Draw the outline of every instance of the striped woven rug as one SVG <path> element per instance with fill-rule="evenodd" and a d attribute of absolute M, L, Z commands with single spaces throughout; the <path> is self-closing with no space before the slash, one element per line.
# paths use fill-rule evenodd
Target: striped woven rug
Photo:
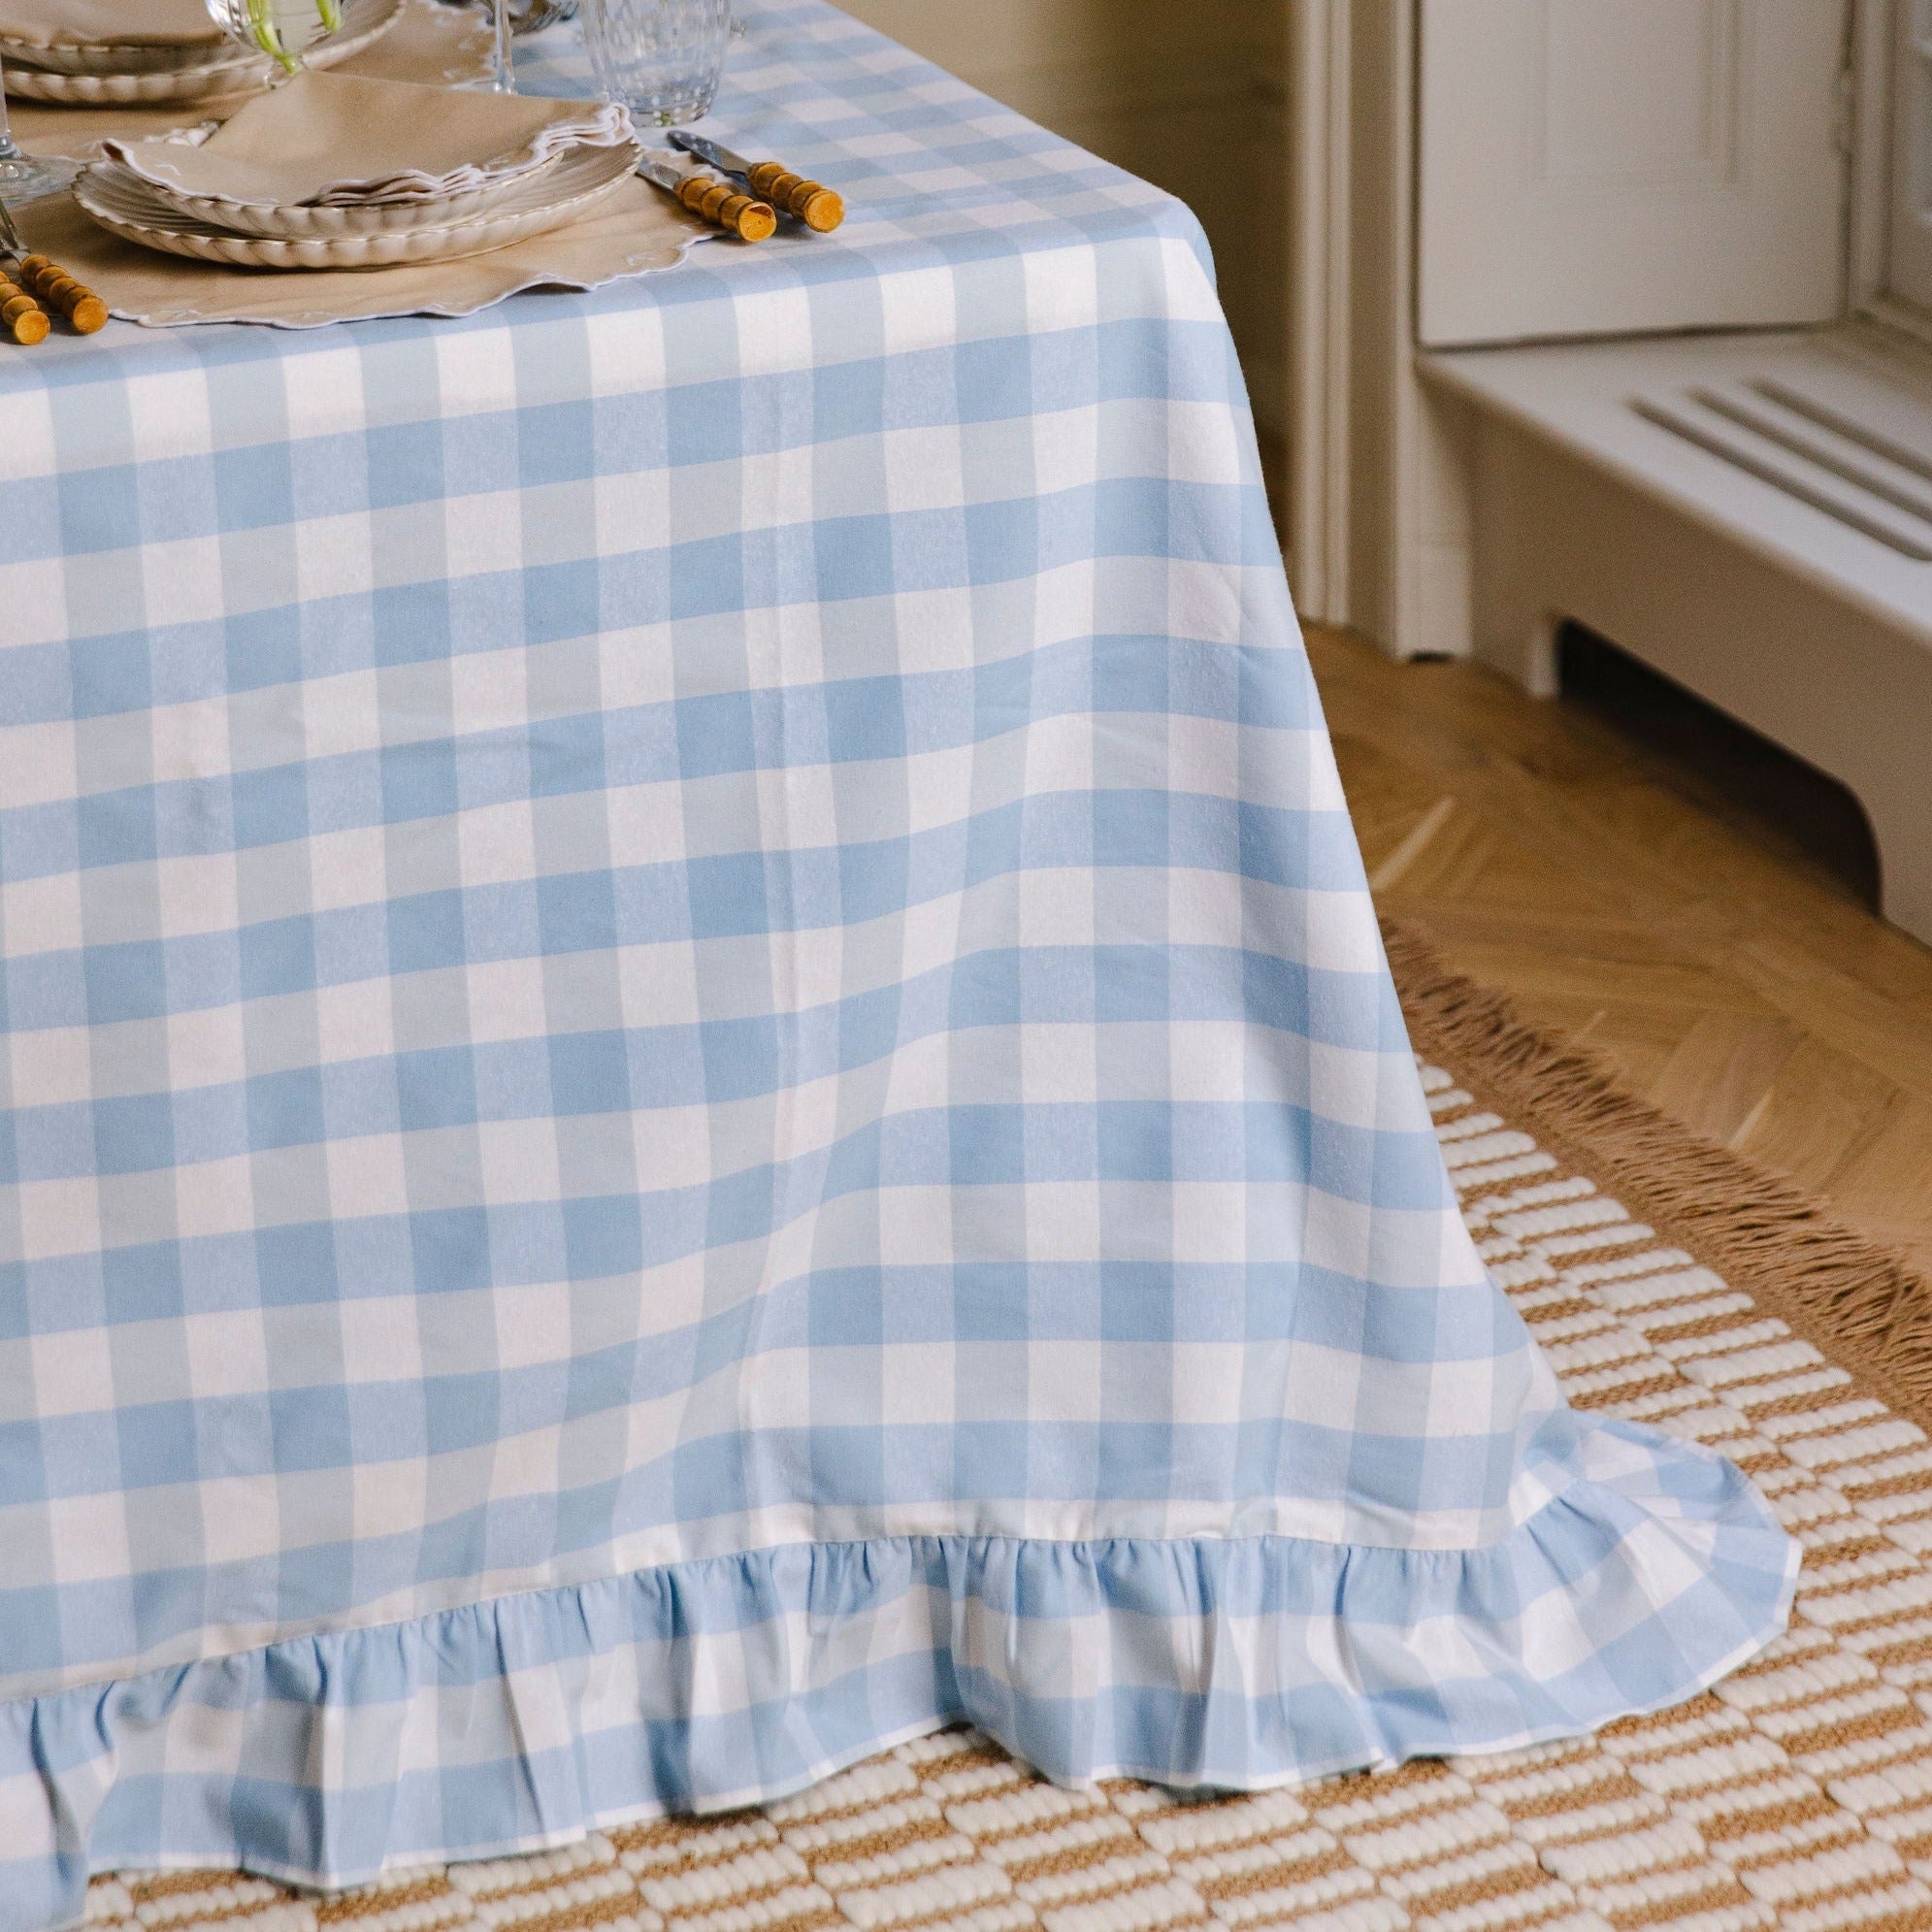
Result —
<path fill-rule="evenodd" d="M 1204 1932 L 1516 1932 L 1516 1928 L 1916 1932 L 1932 1919 L 1932 1443 L 1909 1415 L 1930 1415 L 1932 1293 L 1792 1190 L 1694 1140 L 1513 1020 L 1497 1001 L 1446 974 L 1415 939 L 1393 932 L 1390 941 L 1444 1144 L 1472 1229 L 1577 1403 L 1655 1424 L 1719 1448 L 1749 1471 L 1807 1549 L 1793 1623 L 1768 1654 L 1696 1701 L 1574 1743 L 1346 1779 L 1267 1796 L 1184 1802 L 1145 1785 L 1056 1790 L 969 1729 L 921 1739 L 762 1812 L 614 1829 L 562 1852 L 411 1874 L 356 1894 L 318 1900 L 228 1873 L 132 1874 L 95 1882 L 92 1921 L 194 1932 L 435 1932 L 461 1924 L 526 1932 L 1153 1932 L 1200 1926 Z"/>

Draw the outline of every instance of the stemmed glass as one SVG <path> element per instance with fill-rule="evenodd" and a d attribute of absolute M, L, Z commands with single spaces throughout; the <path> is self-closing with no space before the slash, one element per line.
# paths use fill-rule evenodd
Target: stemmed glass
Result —
<path fill-rule="evenodd" d="M 4 70 L 0 70 L 0 195 L 22 202 L 66 188 L 79 171 L 80 163 L 60 157 L 32 157 L 25 154 L 12 135 L 6 103 Z"/>
<path fill-rule="evenodd" d="M 512 25 L 509 0 L 490 0 L 493 31 L 492 75 L 491 89 L 500 94 L 512 94 L 516 91 L 511 45 Z"/>
<path fill-rule="evenodd" d="M 578 0 L 490 0 L 494 40 L 491 85 L 494 92 L 516 93 L 510 37 L 534 33 L 576 15 Z"/>

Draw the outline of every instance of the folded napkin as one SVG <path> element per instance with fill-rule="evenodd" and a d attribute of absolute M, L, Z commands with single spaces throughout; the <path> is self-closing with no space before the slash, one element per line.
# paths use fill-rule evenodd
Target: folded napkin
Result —
<path fill-rule="evenodd" d="M 106 44 L 120 46 L 189 47 L 207 44 L 213 50 L 230 44 L 201 0 L 0 0 L 0 40 L 30 48 L 80 47 Z"/>
<path fill-rule="evenodd" d="M 635 139 L 627 110 L 620 104 L 506 95 L 309 70 L 249 101 L 201 145 L 163 141 L 106 140 L 103 150 L 147 180 L 176 191 L 255 208 L 439 198 L 482 187 L 543 166 L 573 146 L 613 147 Z"/>

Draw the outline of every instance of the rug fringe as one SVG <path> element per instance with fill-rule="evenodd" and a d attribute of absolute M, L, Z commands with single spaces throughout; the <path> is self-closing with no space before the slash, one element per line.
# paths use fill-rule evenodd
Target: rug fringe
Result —
<path fill-rule="evenodd" d="M 1505 1114 L 1517 1113 L 1537 1138 L 1623 1201 L 1629 1210 L 1711 1265 L 1891 1407 L 1932 1428 L 1932 1287 L 1908 1261 L 1847 1228 L 1818 1196 L 1703 1137 L 1621 1087 L 1605 1062 L 1529 1027 L 1504 999 L 1449 967 L 1427 939 L 1400 920 L 1383 919 L 1385 945 L 1417 1047 Z"/>

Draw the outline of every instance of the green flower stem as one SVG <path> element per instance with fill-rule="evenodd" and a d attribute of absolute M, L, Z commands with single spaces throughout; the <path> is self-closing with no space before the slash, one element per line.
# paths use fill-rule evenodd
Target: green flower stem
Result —
<path fill-rule="evenodd" d="M 262 50 L 276 60 L 290 74 L 296 71 L 297 63 L 283 46 L 272 11 L 272 0 L 246 0 L 246 16 L 253 38 Z"/>
<path fill-rule="evenodd" d="M 251 34 L 258 47 L 291 75 L 299 71 L 301 61 L 284 47 L 273 11 L 274 0 L 246 0 L 246 17 Z M 325 32 L 335 33 L 343 24 L 342 0 L 315 0 L 317 13 Z"/>

